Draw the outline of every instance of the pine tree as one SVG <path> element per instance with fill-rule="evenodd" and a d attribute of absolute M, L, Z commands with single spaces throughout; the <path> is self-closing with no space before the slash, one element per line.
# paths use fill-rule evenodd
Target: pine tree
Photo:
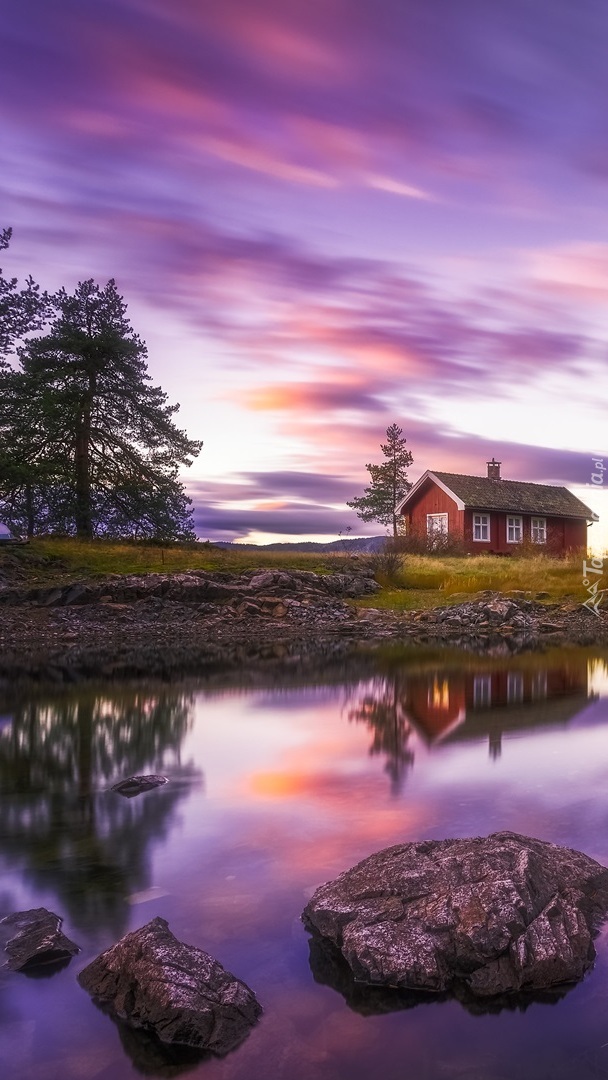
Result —
<path fill-rule="evenodd" d="M 62 289 L 55 299 L 57 314 L 46 335 L 29 340 L 20 351 L 21 371 L 15 373 L 11 415 L 15 418 L 27 411 L 30 418 L 24 450 L 32 486 L 37 482 L 41 492 L 39 514 L 49 527 L 64 528 L 85 539 L 96 535 L 135 536 L 167 540 L 193 538 L 190 503 L 178 478 L 179 467 L 189 466 L 203 444 L 188 438 L 171 420 L 179 406 L 169 405 L 163 389 L 151 385 L 146 364 L 147 348 L 127 321 L 126 306 L 112 279 L 103 289 L 91 279 L 80 283 L 72 296 Z"/>
<path fill-rule="evenodd" d="M 41 292 L 39 287 L 30 276 L 26 281 L 24 288 L 18 288 L 17 278 L 5 278 L 0 268 L 0 369 L 7 369 L 7 359 L 13 352 L 16 344 L 29 332 L 39 329 L 50 305 L 50 297 L 45 293 Z M 12 229 L 0 229 L 0 251 L 8 249 L 12 234 Z"/>
<path fill-rule="evenodd" d="M 20 375 L 15 369 L 15 352 L 27 337 L 42 327 L 51 309 L 53 299 L 28 276 L 23 288 L 18 287 L 17 278 L 5 278 L 0 269 L 0 512 L 2 519 L 19 533 L 31 535 L 38 516 L 36 508 L 40 500 L 39 481 L 49 474 L 50 457 L 48 447 L 44 448 L 37 454 L 32 441 L 38 421 L 37 410 L 33 410 Z M 7 250 L 12 234 L 12 229 L 0 229 L 0 250 Z"/>
<path fill-rule="evenodd" d="M 375 521 L 392 528 L 393 536 L 398 536 L 398 520 L 397 507 L 413 485 L 407 480 L 407 470 L 413 462 L 412 454 L 406 447 L 406 440 L 400 427 L 395 423 L 387 428 L 386 434 L 387 442 L 381 445 L 381 450 L 386 460 L 377 465 L 365 464 L 372 480 L 363 495 L 347 503 L 363 521 Z"/>

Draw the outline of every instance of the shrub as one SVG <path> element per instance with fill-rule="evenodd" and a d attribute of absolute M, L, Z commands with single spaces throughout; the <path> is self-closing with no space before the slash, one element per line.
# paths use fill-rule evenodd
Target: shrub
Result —
<path fill-rule="evenodd" d="M 389 539 L 388 543 L 393 546 L 395 550 L 402 554 L 426 555 L 443 557 L 448 556 L 462 557 L 466 554 L 462 540 L 456 536 L 448 534 L 435 534 L 431 536 L 424 530 L 410 530 L 409 533 Z"/>

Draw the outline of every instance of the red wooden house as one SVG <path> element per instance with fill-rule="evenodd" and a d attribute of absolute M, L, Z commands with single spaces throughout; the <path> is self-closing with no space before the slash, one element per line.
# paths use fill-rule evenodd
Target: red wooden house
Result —
<path fill-rule="evenodd" d="M 570 552 L 587 552 L 587 524 L 599 520 L 597 515 L 565 487 L 560 487 L 500 479 L 500 462 L 487 462 L 487 478 L 427 470 L 397 508 L 405 520 L 407 533 L 428 536 L 431 540 L 446 536 L 459 542 L 467 553 L 513 554 L 522 542 L 538 544 L 540 549 L 555 554 Z"/>

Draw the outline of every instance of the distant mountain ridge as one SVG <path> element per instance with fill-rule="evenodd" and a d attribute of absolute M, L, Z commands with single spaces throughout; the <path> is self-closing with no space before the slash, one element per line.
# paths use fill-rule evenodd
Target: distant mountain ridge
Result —
<path fill-rule="evenodd" d="M 383 547 L 388 537 L 385 535 L 379 536 L 341 539 L 325 543 L 319 542 L 277 542 L 264 545 L 249 543 L 215 541 L 213 546 L 225 548 L 235 547 L 239 549 L 248 550 L 311 552 L 327 553 L 331 552 L 366 553 L 372 553 L 380 551 Z"/>

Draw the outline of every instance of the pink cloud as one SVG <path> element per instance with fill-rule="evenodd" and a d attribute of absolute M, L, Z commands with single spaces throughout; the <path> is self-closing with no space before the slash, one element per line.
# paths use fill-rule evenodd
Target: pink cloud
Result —
<path fill-rule="evenodd" d="M 574 244 L 560 248 L 536 251 L 530 254 L 526 259 L 534 284 L 539 288 L 574 301 L 593 304 L 604 304 L 608 298 L 608 244 L 600 243 Z"/>

